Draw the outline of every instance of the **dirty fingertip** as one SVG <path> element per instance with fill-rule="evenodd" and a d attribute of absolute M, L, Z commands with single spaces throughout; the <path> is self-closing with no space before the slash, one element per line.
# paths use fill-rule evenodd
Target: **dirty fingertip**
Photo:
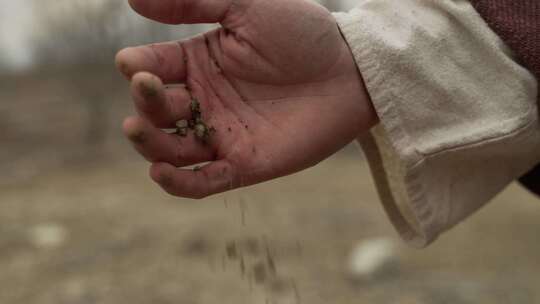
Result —
<path fill-rule="evenodd" d="M 155 163 L 151 165 L 149 172 L 150 176 L 154 182 L 155 182 L 164 188 L 168 188 L 171 187 L 172 183 L 172 173 L 174 169 L 175 168 L 171 165 L 166 163 Z"/>
<path fill-rule="evenodd" d="M 151 100 L 159 96 L 162 91 L 164 90 L 163 83 L 160 78 L 150 73 L 146 72 L 139 72 L 133 76 L 132 80 L 133 86 L 134 84 L 136 90 L 147 100 Z"/>
<path fill-rule="evenodd" d="M 129 80 L 130 80 L 134 73 L 134 71 L 131 63 L 133 59 L 132 58 L 133 52 L 132 48 L 124 48 L 117 53 L 115 57 L 115 63 L 117 70 L 121 73 Z"/>
<path fill-rule="evenodd" d="M 133 142 L 137 144 L 143 144 L 146 140 L 145 123 L 141 118 L 137 117 L 129 117 L 124 120 L 123 125 L 123 130 L 125 135 Z"/>

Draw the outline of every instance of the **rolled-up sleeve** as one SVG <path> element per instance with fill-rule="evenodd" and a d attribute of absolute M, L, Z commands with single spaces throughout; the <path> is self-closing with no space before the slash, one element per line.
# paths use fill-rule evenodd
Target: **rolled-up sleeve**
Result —
<path fill-rule="evenodd" d="M 467 0 L 433 0 L 362 0 L 353 11 L 335 14 L 340 28 L 352 51 L 381 123 L 359 139 L 368 159 L 385 210 L 402 237 L 415 246 L 426 246 L 444 232 L 480 208 L 508 185 L 540 162 L 540 129 L 537 100 L 537 81 L 531 73 L 517 63 L 511 51 L 487 25 Z"/>

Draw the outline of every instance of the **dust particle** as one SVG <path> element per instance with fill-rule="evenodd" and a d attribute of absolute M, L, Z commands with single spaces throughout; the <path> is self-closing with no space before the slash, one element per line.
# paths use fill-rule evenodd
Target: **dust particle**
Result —
<path fill-rule="evenodd" d="M 242 275 L 242 279 L 245 275 L 246 271 L 245 261 L 243 256 L 241 256 L 240 259 L 240 270 Z"/>
<path fill-rule="evenodd" d="M 267 250 L 267 263 L 271 273 L 274 275 L 277 275 L 277 270 L 276 265 L 274 259 L 269 250 Z"/>
<path fill-rule="evenodd" d="M 238 250 L 235 241 L 231 241 L 226 244 L 226 249 L 227 257 L 230 259 L 237 259 L 238 257 Z"/>
<path fill-rule="evenodd" d="M 255 282 L 258 284 L 262 284 L 266 282 L 267 276 L 267 272 L 266 265 L 262 262 L 260 262 L 253 266 L 253 271 Z"/>
<path fill-rule="evenodd" d="M 295 280 L 293 278 L 292 280 L 292 286 L 295 294 L 296 302 L 298 304 L 302 303 L 301 302 L 301 297 Z"/>
<path fill-rule="evenodd" d="M 243 245 L 244 248 L 247 253 L 254 256 L 259 255 L 260 251 L 260 246 L 258 240 L 254 238 L 246 238 L 248 239 L 244 240 Z"/>
<path fill-rule="evenodd" d="M 211 244 L 205 238 L 197 236 L 198 237 L 193 237 L 185 241 L 182 247 L 182 252 L 184 255 L 191 256 L 200 256 L 208 254 L 211 249 Z"/>

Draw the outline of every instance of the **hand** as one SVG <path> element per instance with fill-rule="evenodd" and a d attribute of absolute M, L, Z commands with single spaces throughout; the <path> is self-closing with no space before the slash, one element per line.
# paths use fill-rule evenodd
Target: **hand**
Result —
<path fill-rule="evenodd" d="M 340 149 L 376 123 L 377 119 L 350 51 L 343 38 L 332 15 L 324 8 L 306 0 L 130 0 L 131 7 L 143 16 L 168 24 L 220 23 L 221 27 L 193 39 L 124 49 L 117 56 L 117 66 L 131 81 L 133 99 L 140 116 L 127 118 L 124 123 L 124 131 L 140 154 L 153 163 L 149 174 L 164 190 L 176 196 L 198 198 L 288 175 L 315 165 Z M 185 137 L 165 133 L 161 128 L 173 128 L 176 121 L 191 118 L 190 104 L 193 97 L 200 101 L 203 121 L 216 130 L 205 145 L 192 134 Z M 199 170 L 182 169 L 184 166 L 209 162 Z"/>

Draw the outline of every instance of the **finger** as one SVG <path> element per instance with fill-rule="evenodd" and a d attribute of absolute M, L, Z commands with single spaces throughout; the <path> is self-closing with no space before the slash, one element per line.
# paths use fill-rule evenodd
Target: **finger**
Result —
<path fill-rule="evenodd" d="M 232 7 L 233 0 L 164 0 L 160 1 L 150 0 L 129 0 L 131 7 L 137 12 L 143 16 L 163 23 L 172 24 L 213 23 L 223 22 Z"/>
<path fill-rule="evenodd" d="M 205 146 L 197 141 L 192 134 L 186 137 L 181 137 L 174 134 L 168 134 L 161 130 L 156 128 L 140 117 L 130 117 L 125 120 L 123 126 L 124 132 L 127 138 L 131 141 L 138 152 L 150 162 L 166 162 L 178 167 L 187 166 L 203 162 L 211 161 L 215 159 L 214 153 L 209 146 Z"/>
<path fill-rule="evenodd" d="M 201 199 L 211 195 L 231 190 L 236 187 L 238 187 L 238 183 L 235 184 L 235 175 L 233 166 L 227 161 L 223 160 L 219 160 L 208 164 L 204 166 L 199 170 L 178 169 L 166 163 L 156 163 L 151 166 L 150 173 L 151 178 L 163 188 L 167 192 L 172 195 L 182 197 L 197 199 Z"/>
<path fill-rule="evenodd" d="M 167 89 L 158 77 L 146 72 L 142 72 L 134 75 L 131 84 L 131 93 L 137 112 L 151 122 L 157 127 L 162 128 L 171 128 L 175 126 L 176 121 L 189 118 L 191 114 L 189 110 L 189 105 L 191 97 L 188 91 L 182 86 L 173 86 Z"/>
<path fill-rule="evenodd" d="M 167 43 L 154 44 L 123 49 L 117 54 L 115 59 L 117 68 L 126 78 L 131 79 L 136 73 L 146 71 L 158 76 L 166 83 L 177 83 L 184 82 L 186 78 L 186 65 L 184 51 L 179 42 L 165 42 Z"/>

